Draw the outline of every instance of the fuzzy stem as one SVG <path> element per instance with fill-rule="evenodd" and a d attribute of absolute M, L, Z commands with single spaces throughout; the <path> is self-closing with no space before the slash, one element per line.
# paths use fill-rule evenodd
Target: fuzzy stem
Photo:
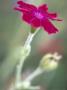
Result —
<path fill-rule="evenodd" d="M 38 76 L 43 73 L 43 70 L 39 67 L 31 74 L 23 81 L 18 84 L 18 88 L 22 88 L 24 86 L 26 88 L 32 89 L 35 90 L 37 90 L 41 88 L 38 86 L 31 86 L 31 81 Z"/>
<path fill-rule="evenodd" d="M 39 30 L 37 30 L 33 33 L 29 33 L 28 37 L 24 45 L 23 50 L 22 56 L 20 60 L 18 65 L 17 65 L 16 78 L 16 83 L 20 82 L 21 80 L 21 73 L 23 66 L 24 62 L 29 55 L 31 51 L 31 43 L 34 37 Z"/>
<path fill-rule="evenodd" d="M 32 74 L 27 77 L 24 81 L 30 82 L 35 78 L 41 74 L 42 74 L 43 71 L 39 66 Z"/>

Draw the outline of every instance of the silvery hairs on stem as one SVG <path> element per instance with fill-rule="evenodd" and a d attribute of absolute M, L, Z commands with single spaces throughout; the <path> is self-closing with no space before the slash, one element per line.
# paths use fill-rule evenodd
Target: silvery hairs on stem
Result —
<path fill-rule="evenodd" d="M 18 89 L 22 89 L 22 90 L 26 89 L 31 90 L 39 90 L 40 88 L 40 86 L 31 86 L 31 84 L 32 80 L 33 80 L 38 76 L 44 72 L 46 71 L 50 71 L 56 69 L 58 65 L 58 63 L 62 57 L 60 54 L 59 56 L 57 52 L 53 54 L 47 54 L 44 56 L 43 57 L 41 60 L 39 65 L 35 71 L 28 76 L 25 80 L 18 83 L 16 88 Z"/>

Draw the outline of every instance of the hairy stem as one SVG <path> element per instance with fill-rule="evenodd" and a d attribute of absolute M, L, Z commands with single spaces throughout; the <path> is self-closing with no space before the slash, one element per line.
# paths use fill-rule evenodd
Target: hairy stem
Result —
<path fill-rule="evenodd" d="M 29 55 L 31 51 L 31 43 L 34 37 L 39 30 L 37 30 L 33 33 L 29 33 L 28 37 L 23 47 L 22 54 L 22 56 L 20 60 L 18 66 L 17 64 L 16 77 L 16 83 L 20 82 L 21 80 L 21 73 L 23 66 L 24 62 Z"/>
<path fill-rule="evenodd" d="M 40 75 L 43 71 L 42 69 L 38 67 L 34 72 L 25 79 L 25 81 L 29 81 L 30 82 L 35 78 Z"/>

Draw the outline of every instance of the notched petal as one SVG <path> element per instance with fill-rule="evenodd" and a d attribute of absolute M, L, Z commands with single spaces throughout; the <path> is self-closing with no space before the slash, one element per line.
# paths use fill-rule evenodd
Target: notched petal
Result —
<path fill-rule="evenodd" d="M 62 21 L 62 19 L 58 19 L 58 17 L 57 13 L 48 13 L 49 20 L 50 19 L 58 21 Z"/>
<path fill-rule="evenodd" d="M 26 10 L 30 11 L 36 9 L 36 7 L 34 5 L 30 4 L 28 4 L 22 1 L 18 1 L 17 4 L 19 4 L 19 7 Z"/>
<path fill-rule="evenodd" d="M 57 18 L 57 13 L 48 13 L 49 17 L 52 18 Z"/>
<path fill-rule="evenodd" d="M 38 7 L 38 9 L 44 12 L 48 10 L 48 8 L 47 4 L 42 4 L 42 5 Z"/>
<path fill-rule="evenodd" d="M 58 32 L 58 29 L 47 19 L 45 19 L 42 23 L 42 25 L 45 31 L 46 31 L 50 34 Z"/>
<path fill-rule="evenodd" d="M 14 10 L 16 10 L 22 12 L 24 11 L 20 8 L 15 7 Z"/>

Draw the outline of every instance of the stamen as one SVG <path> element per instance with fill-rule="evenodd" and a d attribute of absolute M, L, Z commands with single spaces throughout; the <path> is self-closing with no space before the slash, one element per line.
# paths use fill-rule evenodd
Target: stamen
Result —
<path fill-rule="evenodd" d="M 33 14 L 39 19 L 42 19 L 44 17 L 41 12 L 38 11 Z"/>

